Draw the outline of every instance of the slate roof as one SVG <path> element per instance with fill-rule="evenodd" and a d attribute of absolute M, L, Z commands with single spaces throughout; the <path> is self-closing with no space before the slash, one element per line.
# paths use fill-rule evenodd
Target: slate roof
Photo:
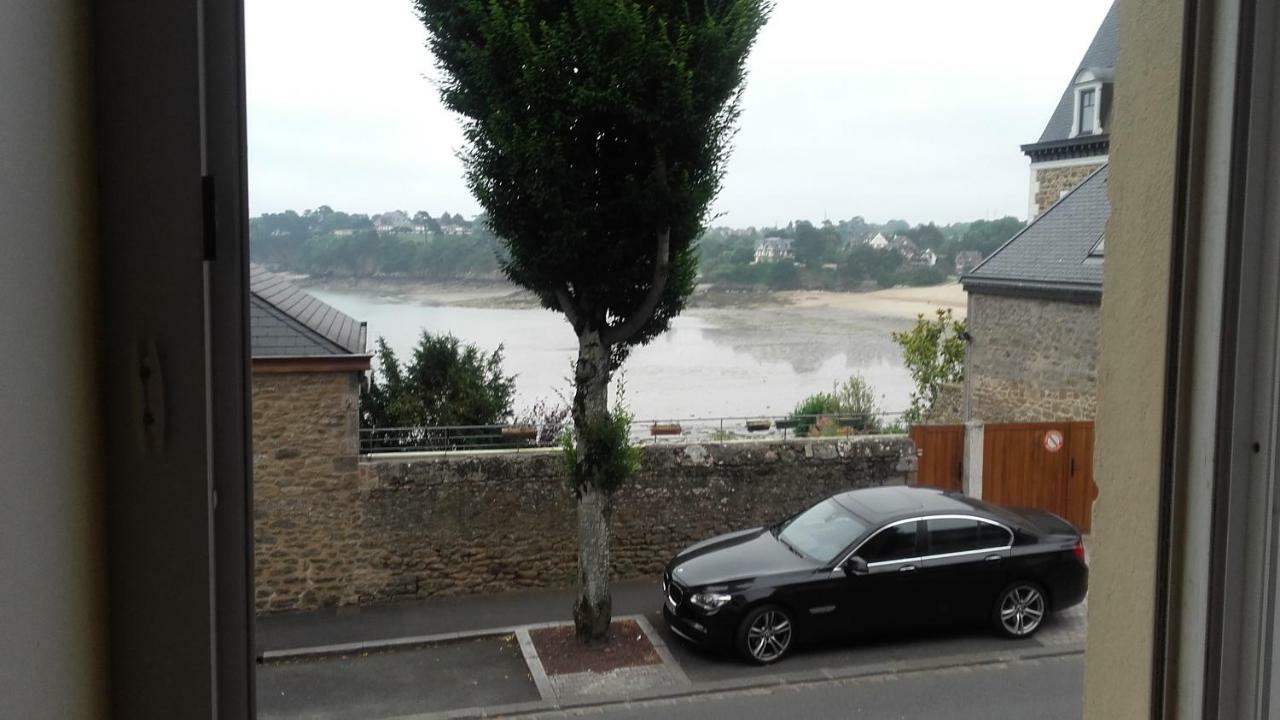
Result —
<path fill-rule="evenodd" d="M 1046 292 L 1101 296 L 1103 263 L 1088 258 L 1103 236 L 1110 208 L 1107 186 L 1109 166 L 1104 164 L 1071 192 L 1062 198 L 961 279 L 966 290 L 995 291 L 1017 294 L 1042 294 Z"/>
<path fill-rule="evenodd" d="M 366 323 L 357 321 L 287 281 L 282 276 L 269 272 L 257 265 L 250 265 L 250 305 L 251 351 L 253 357 L 288 357 L 366 355 Z"/>
<path fill-rule="evenodd" d="M 1080 72 L 1086 69 L 1100 69 L 1113 70 L 1116 63 L 1118 36 L 1117 3 L 1113 3 L 1079 65 L 1072 74 L 1062 95 L 1039 140 L 1035 143 L 1024 146 L 1023 150 L 1030 153 L 1043 144 L 1055 145 L 1073 140 L 1094 144 L 1108 139 L 1109 133 L 1070 138 L 1075 107 L 1075 81 Z M 1109 127 L 1108 108 L 1109 103 L 1103 103 L 1102 126 L 1104 130 Z"/>

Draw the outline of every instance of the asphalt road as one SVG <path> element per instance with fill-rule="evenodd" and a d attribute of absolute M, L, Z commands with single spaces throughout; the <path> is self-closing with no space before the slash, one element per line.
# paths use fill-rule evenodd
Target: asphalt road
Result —
<path fill-rule="evenodd" d="M 698 696 L 534 715 L 538 718 L 579 718 L 691 720 L 750 720 L 756 718 L 865 718 L 879 720 L 942 718 L 949 720 L 1017 720 L 1023 718 L 1038 720 L 1079 720 L 1082 711 L 1083 657 L 1078 655 L 1003 664 L 985 665 L 821 683 Z"/>

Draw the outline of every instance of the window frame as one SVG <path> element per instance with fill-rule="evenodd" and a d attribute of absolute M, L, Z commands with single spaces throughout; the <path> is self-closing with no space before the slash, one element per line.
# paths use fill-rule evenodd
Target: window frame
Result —
<path fill-rule="evenodd" d="M 1097 95 L 1097 90 L 1091 86 L 1078 90 L 1078 105 L 1077 121 L 1080 134 L 1094 134 L 1096 125 Z"/>
<path fill-rule="evenodd" d="M 959 515 L 940 515 L 930 517 L 925 519 L 925 553 L 922 560 L 954 558 L 974 554 L 989 554 L 993 552 L 1001 552 L 1011 550 L 1015 537 L 1011 529 L 1001 523 L 977 516 Z M 998 528 L 1004 532 L 1007 538 L 1007 543 L 1002 545 L 986 546 L 964 551 L 955 551 L 943 553 L 933 553 L 933 540 L 929 525 L 929 520 L 958 520 L 973 521 L 980 525 L 984 524 Z"/>
<path fill-rule="evenodd" d="M 1010 550 L 1016 537 L 1011 528 L 1000 522 L 979 516 L 960 513 L 935 513 L 897 520 L 882 525 L 866 537 L 856 542 L 852 550 L 846 553 L 836 567 L 841 567 L 853 557 L 861 557 L 860 552 L 863 547 L 881 533 L 889 528 L 908 523 L 918 523 L 916 548 L 919 555 L 909 559 L 911 560 L 922 561 L 930 558 L 937 559 L 953 555 Z M 929 555 L 928 521 L 931 519 L 958 519 L 973 520 L 998 527 L 1008 534 L 1009 545 L 954 554 Z M 907 560 L 890 560 L 873 563 L 868 562 L 868 567 L 901 563 Z"/>
<path fill-rule="evenodd" d="M 1074 99 L 1072 125 L 1070 134 L 1071 138 L 1104 134 L 1105 130 L 1102 123 L 1101 110 L 1104 82 L 1099 79 L 1078 81 L 1074 89 Z M 1091 116 L 1092 128 L 1087 131 L 1082 129 L 1083 108 L 1082 103 L 1085 93 L 1092 93 L 1093 102 Z"/>

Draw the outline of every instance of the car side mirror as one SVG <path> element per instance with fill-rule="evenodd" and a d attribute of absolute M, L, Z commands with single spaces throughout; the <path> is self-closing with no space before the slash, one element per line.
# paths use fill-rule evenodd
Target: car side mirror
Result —
<path fill-rule="evenodd" d="M 863 559 L 857 556 L 852 556 L 845 562 L 844 567 L 846 574 L 850 576 L 865 575 L 869 574 L 869 568 L 867 562 Z"/>

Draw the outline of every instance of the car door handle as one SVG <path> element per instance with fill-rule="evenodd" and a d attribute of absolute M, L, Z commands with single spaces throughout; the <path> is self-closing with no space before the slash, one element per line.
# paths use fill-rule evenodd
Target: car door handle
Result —
<path fill-rule="evenodd" d="M 899 568 L 899 572 L 911 572 L 917 570 L 917 566 L 913 565 L 906 565 Z"/>
<path fill-rule="evenodd" d="M 1003 559 L 1000 555 L 991 555 L 984 557 L 985 561 L 992 562 L 997 562 Z"/>

